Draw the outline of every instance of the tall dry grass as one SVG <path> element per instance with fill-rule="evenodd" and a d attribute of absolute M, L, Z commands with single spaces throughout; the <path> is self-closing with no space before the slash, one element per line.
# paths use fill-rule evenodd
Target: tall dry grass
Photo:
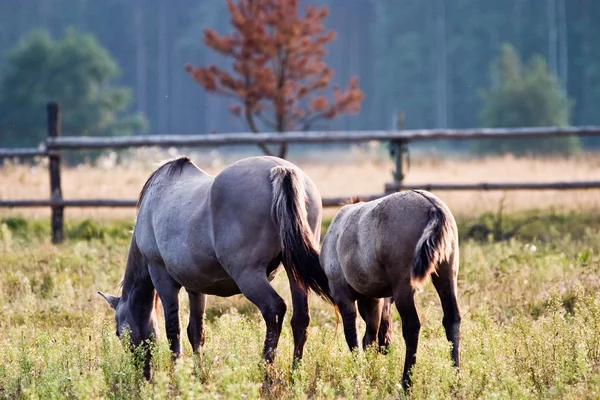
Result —
<path fill-rule="evenodd" d="M 600 180 L 600 155 L 584 154 L 579 156 L 549 158 L 539 157 L 516 158 L 512 157 L 460 158 L 446 156 L 434 157 L 422 157 L 412 160 L 406 179 L 407 183 L 533 182 L 587 180 Z M 355 147 L 350 151 L 340 152 L 315 151 L 307 156 L 293 156 L 289 159 L 300 166 L 315 182 L 324 197 L 383 193 L 384 183 L 391 182 L 393 163 L 378 146 Z M 132 151 L 118 160 L 114 153 L 101 158 L 95 167 L 89 164 L 63 168 L 62 177 L 63 196 L 67 199 L 104 198 L 125 199 L 135 199 L 148 176 L 164 160 L 178 154 L 174 151 L 164 152 L 153 149 Z M 600 209 L 600 196 L 598 190 L 566 191 L 513 191 L 477 192 L 441 191 L 437 193 L 457 215 L 469 215 L 495 210 L 502 200 L 506 210 L 512 211 L 553 208 L 560 211 L 593 210 Z M 0 199 L 43 199 L 49 196 L 49 179 L 45 159 L 31 165 L 12 163 L 6 163 L 0 170 Z M 192 153 L 191 157 L 200 167 L 214 175 L 235 160 L 245 156 L 232 154 L 224 155 L 216 151 Z M 95 209 L 67 208 L 67 217 L 80 218 L 135 218 L 135 209 Z M 0 214 L 17 214 L 35 218 L 49 216 L 48 208 L 0 210 Z M 331 216 L 336 209 L 329 209 L 324 214 Z"/>
<path fill-rule="evenodd" d="M 38 232 L 37 223 L 0 223 L 0 395 L 0 399 L 325 399 L 398 399 L 405 351 L 400 318 L 395 308 L 392 313 L 393 339 L 387 356 L 372 351 L 351 353 L 346 344 L 340 321 L 333 308 L 313 294 L 310 305 L 311 321 L 303 362 L 292 371 L 293 336 L 290 325 L 291 309 L 285 316 L 275 364 L 267 369 L 261 364 L 265 325 L 259 309 L 241 295 L 224 298 L 208 296 L 205 343 L 200 356 L 194 356 L 185 331 L 190 307 L 185 291 L 180 292 L 183 357 L 173 365 L 166 338 L 163 311 L 159 311 L 159 339 L 154 355 L 152 383 L 142 379 L 140 364 L 115 336 L 114 312 L 96 292 L 100 289 L 117 295 L 130 240 L 122 225 L 102 222 L 104 227 L 92 222 L 97 235 L 68 238 L 58 247 Z M 600 399 L 600 232 L 598 224 L 575 236 L 576 229 L 531 242 L 516 238 L 502 242 L 461 240 L 458 297 L 462 316 L 461 331 L 461 372 L 457 375 L 449 356 L 449 345 L 442 327 L 442 307 L 430 281 L 414 296 L 422 325 L 410 399 Z M 290 286 L 283 271 L 273 280 L 274 289 L 291 305 Z M 366 326 L 359 317 L 358 325 L 361 336 Z M 567 226 L 578 227 L 576 217 Z M 270 380 L 262 386 L 267 372 Z"/>

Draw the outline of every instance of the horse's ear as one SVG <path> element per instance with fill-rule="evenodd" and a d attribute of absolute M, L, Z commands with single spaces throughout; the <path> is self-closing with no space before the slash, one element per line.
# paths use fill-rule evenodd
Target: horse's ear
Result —
<path fill-rule="evenodd" d="M 116 310 L 116 308 L 120 299 L 119 297 L 111 296 L 113 295 L 102 293 L 104 292 L 99 291 L 98 294 L 102 296 L 109 304 L 111 307 L 112 308 Z"/>

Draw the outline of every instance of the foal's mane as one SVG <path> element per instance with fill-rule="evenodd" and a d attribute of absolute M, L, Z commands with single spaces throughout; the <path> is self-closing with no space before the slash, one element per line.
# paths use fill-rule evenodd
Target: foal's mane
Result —
<path fill-rule="evenodd" d="M 183 168 L 187 165 L 196 165 L 186 156 L 183 156 L 167 161 L 153 172 L 145 183 L 139 195 L 136 207 L 139 208 L 145 194 L 151 183 L 157 174 L 161 171 L 165 171 L 170 176 L 171 176 L 177 173 L 181 174 Z"/>
<path fill-rule="evenodd" d="M 364 200 L 362 197 L 358 196 L 354 196 L 349 199 L 339 204 L 342 206 L 351 204 L 355 204 L 364 201 Z"/>

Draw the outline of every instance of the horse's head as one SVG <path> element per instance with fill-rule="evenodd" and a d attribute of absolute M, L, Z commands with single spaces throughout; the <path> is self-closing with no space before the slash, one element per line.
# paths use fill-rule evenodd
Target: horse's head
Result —
<path fill-rule="evenodd" d="M 125 299 L 100 292 L 98 292 L 108 303 L 115 311 L 116 334 L 120 339 L 127 328 L 132 345 L 137 346 L 148 339 L 154 334 L 155 339 L 158 333 L 156 308 L 158 297 L 152 303 L 152 307 L 148 309 L 137 302 L 131 297 Z"/>

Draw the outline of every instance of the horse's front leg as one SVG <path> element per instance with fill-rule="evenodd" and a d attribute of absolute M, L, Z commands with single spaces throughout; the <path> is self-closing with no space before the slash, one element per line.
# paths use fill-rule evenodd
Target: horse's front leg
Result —
<path fill-rule="evenodd" d="M 376 343 L 381 320 L 383 302 L 381 299 L 371 298 L 363 298 L 358 300 L 358 309 L 360 314 L 366 325 L 366 329 L 362 344 L 365 351 L 367 347 Z"/>
<path fill-rule="evenodd" d="M 293 306 L 293 313 L 291 323 L 294 341 L 293 366 L 297 365 L 302 358 L 304 349 L 307 339 L 307 329 L 310 322 L 309 299 L 309 293 L 307 289 L 302 288 L 292 279 L 290 279 L 290 284 Z"/>
<path fill-rule="evenodd" d="M 350 351 L 353 351 L 358 348 L 358 336 L 356 322 L 357 314 L 356 309 L 356 305 L 354 300 L 346 299 L 338 301 L 338 305 L 339 311 L 341 315 L 344 329 L 344 334 Z"/>
<path fill-rule="evenodd" d="M 350 351 L 353 351 L 358 348 L 358 335 L 356 321 L 357 316 L 356 303 L 356 296 L 351 291 L 350 287 L 346 284 L 340 284 L 333 281 L 329 281 L 330 286 L 333 298 L 341 316 L 343 325 L 345 338 Z"/>
<path fill-rule="evenodd" d="M 189 323 L 187 329 L 188 338 L 195 353 L 204 345 L 205 336 L 203 326 L 205 309 L 206 307 L 206 294 L 200 293 L 188 292 L 188 296 L 190 305 L 190 310 Z"/>
<path fill-rule="evenodd" d="M 179 313 L 179 301 L 178 294 L 182 286 L 172 278 L 164 266 L 151 266 L 149 270 L 154 285 L 163 305 L 166 329 L 166 335 L 170 345 L 170 348 L 175 358 L 177 358 L 181 352 L 181 331 Z"/>

